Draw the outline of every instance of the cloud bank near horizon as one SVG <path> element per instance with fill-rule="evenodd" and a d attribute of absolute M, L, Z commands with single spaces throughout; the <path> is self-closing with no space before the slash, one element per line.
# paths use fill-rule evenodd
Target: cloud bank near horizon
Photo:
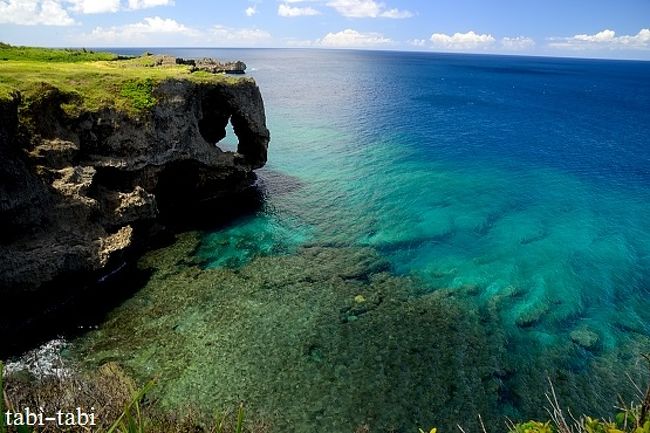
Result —
<path fill-rule="evenodd" d="M 187 3 L 194 0 L 38 0 L 0 0 L 0 24 L 15 34 L 29 34 L 21 28 L 33 28 L 36 33 L 57 35 L 58 46 L 79 45 L 79 41 L 88 46 L 152 46 L 297 47 L 415 50 L 480 53 L 496 53 L 591 56 L 623 53 L 650 58 L 650 28 L 644 26 L 628 34 L 604 26 L 593 32 L 574 32 L 567 35 L 537 35 L 507 32 L 505 28 L 467 28 L 450 31 L 446 22 L 438 26 L 428 23 L 424 12 L 412 6 L 398 7 L 396 0 L 244 0 L 231 6 L 243 20 L 220 19 L 209 24 L 202 15 L 201 20 L 188 18 Z M 49 44 L 52 38 L 44 38 Z"/>

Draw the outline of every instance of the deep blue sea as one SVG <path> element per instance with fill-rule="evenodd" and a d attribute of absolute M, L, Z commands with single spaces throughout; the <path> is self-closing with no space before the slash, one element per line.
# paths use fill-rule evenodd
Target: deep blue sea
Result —
<path fill-rule="evenodd" d="M 304 245 L 369 246 L 390 262 L 392 273 L 417 280 L 427 290 L 472 290 L 476 308 L 492 308 L 509 343 L 506 349 L 523 365 L 538 365 L 572 374 L 606 357 L 608 369 L 621 365 L 620 383 L 627 382 L 624 369 L 635 364 L 635 354 L 649 350 L 650 320 L 650 62 L 419 53 L 309 50 L 279 50 L 147 49 L 184 57 L 212 57 L 244 61 L 262 90 L 271 136 L 268 165 L 258 174 L 266 195 L 263 210 L 220 230 L 204 234 L 198 253 L 209 268 L 243 266 L 255 257 L 291 254 Z M 220 146 L 231 149 L 237 141 L 231 133 Z M 131 55 L 145 50 L 117 50 Z"/>

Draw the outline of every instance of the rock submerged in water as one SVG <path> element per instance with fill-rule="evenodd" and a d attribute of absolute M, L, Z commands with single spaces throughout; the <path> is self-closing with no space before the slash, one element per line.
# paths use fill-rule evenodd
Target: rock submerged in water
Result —
<path fill-rule="evenodd" d="M 35 96 L 26 97 L 18 92 L 0 101 L 0 221 L 3 228 L 0 237 L 0 297 L 17 302 L 29 294 L 52 290 L 48 285 L 63 278 L 71 282 L 96 279 L 118 267 L 146 244 L 152 228 L 171 220 L 198 214 L 196 206 L 208 203 L 216 218 L 226 213 L 233 196 L 249 189 L 255 180 L 254 170 L 265 165 L 270 136 L 266 124 L 263 101 L 258 87 L 252 79 L 224 80 L 199 80 L 172 78 L 157 83 L 153 89 L 156 105 L 136 117 L 110 105 L 95 110 L 79 109 L 72 114 L 63 107 L 75 101 L 75 95 L 46 84 Z M 239 139 L 237 152 L 222 151 L 216 144 L 225 137 L 229 121 Z M 48 293 L 55 300 L 57 293 Z"/>
<path fill-rule="evenodd" d="M 597 333 L 594 332 L 587 328 L 580 328 L 571 332 L 570 335 L 571 340 L 576 344 L 586 349 L 594 349 L 597 345 L 599 341 L 599 337 Z"/>

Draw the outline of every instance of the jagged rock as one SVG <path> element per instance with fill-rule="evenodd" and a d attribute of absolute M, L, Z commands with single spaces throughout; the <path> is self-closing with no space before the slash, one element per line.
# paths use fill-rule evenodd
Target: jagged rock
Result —
<path fill-rule="evenodd" d="M 174 66 L 177 64 L 176 59 L 177 61 L 176 57 L 165 55 L 161 56 L 157 56 L 155 64 L 159 66 Z"/>
<path fill-rule="evenodd" d="M 247 67 L 245 63 L 241 61 L 238 61 L 222 63 L 215 59 L 209 58 L 204 58 L 196 61 L 192 71 L 204 71 L 212 73 L 242 74 L 244 74 Z"/>
<path fill-rule="evenodd" d="M 24 144 L 18 135 L 18 108 L 21 102 L 20 95 L 16 94 L 12 99 L 0 101 L 0 228 L 0 245 L 10 242 L 19 237 L 28 235 L 49 222 L 45 212 L 34 212 L 35 208 L 44 209 L 52 206 L 52 198 L 47 192 L 47 187 L 45 181 L 37 176 L 34 170 L 30 170 L 22 157 L 21 149 Z"/>
<path fill-rule="evenodd" d="M 54 168 L 62 168 L 72 164 L 79 151 L 79 146 L 71 141 L 63 140 L 59 138 L 55 138 L 50 140 L 44 139 L 42 143 L 34 148 L 34 150 L 29 154 L 31 158 L 33 158 L 35 163 Z"/>
<path fill-rule="evenodd" d="M 126 226 L 121 228 L 118 232 L 104 238 L 100 238 L 97 242 L 99 245 L 99 262 L 102 266 L 107 264 L 113 254 L 119 251 L 123 251 L 131 245 L 133 238 L 133 230 L 131 226 Z"/>
<path fill-rule="evenodd" d="M 198 60 L 186 59 L 165 55 L 160 55 L 156 56 L 152 56 L 153 60 L 152 65 L 155 67 L 167 67 L 179 65 L 187 65 L 191 66 L 190 72 L 203 71 L 215 74 L 245 74 L 246 69 L 247 67 L 245 63 L 241 61 L 220 62 L 219 60 L 211 58 L 203 58 Z"/>
<path fill-rule="evenodd" d="M 92 206 L 95 204 L 95 200 L 87 196 L 88 191 L 92 184 L 96 171 L 94 167 L 90 166 L 80 167 L 67 167 L 57 171 L 58 176 L 52 184 L 53 188 L 61 194 L 70 198 Z"/>
<path fill-rule="evenodd" d="M 115 194 L 114 199 L 115 206 L 112 215 L 113 218 L 112 223 L 116 225 L 123 225 L 139 221 L 156 218 L 158 214 L 155 197 L 154 195 L 147 192 L 140 186 L 136 186 L 132 192 L 128 193 L 119 192 Z"/>

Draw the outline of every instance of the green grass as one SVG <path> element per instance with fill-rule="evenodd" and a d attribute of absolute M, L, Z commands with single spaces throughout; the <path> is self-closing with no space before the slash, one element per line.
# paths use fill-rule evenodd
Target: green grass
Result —
<path fill-rule="evenodd" d="M 155 382 L 151 381 L 140 391 L 136 394 L 132 400 L 127 406 L 124 411 L 113 424 L 106 433 L 146 433 L 146 423 L 142 413 L 141 401 L 153 386 Z"/>
<path fill-rule="evenodd" d="M 5 101 L 11 100 L 13 98 L 13 94 L 16 90 L 11 86 L 7 84 L 0 82 L 0 102 Z"/>
<path fill-rule="evenodd" d="M 84 49 L 54 49 L 31 47 L 19 47 L 13 46 L 0 42 L 0 61 L 27 61 L 50 62 L 77 62 L 107 60 L 114 60 L 118 58 L 116 54 L 104 52 L 96 52 Z"/>
<path fill-rule="evenodd" d="M 168 433 L 186 431 L 186 426 L 183 426 L 179 423 L 174 425 L 162 424 L 145 411 L 147 408 L 143 406 L 143 402 L 146 396 L 153 387 L 156 382 L 152 380 L 139 391 L 135 395 L 117 419 L 105 433 L 145 433 L 164 432 Z M 189 424 L 194 424 L 191 430 L 197 433 L 201 432 L 208 433 L 244 433 L 244 422 L 245 414 L 243 404 L 240 404 L 235 414 L 234 420 L 231 420 L 230 414 L 227 412 L 217 416 L 211 426 L 206 426 L 202 427 L 191 422 Z M 104 433 L 100 428 L 97 433 Z"/>
<path fill-rule="evenodd" d="M 57 50 L 40 48 L 10 47 L 3 45 L 0 51 L 0 63 L 0 100 L 7 99 L 18 90 L 23 96 L 23 102 L 27 104 L 39 98 L 43 89 L 53 87 L 70 96 L 71 103 L 64 107 L 73 112 L 86 111 L 96 111 L 102 108 L 112 108 L 133 115 L 138 115 L 154 106 L 156 102 L 154 95 L 157 84 L 169 79 L 190 80 L 196 82 L 216 82 L 234 84 L 239 79 L 222 75 L 191 73 L 187 65 L 175 65 L 160 67 L 152 67 L 156 57 L 150 56 L 127 59 L 119 59 L 116 55 L 108 53 L 95 53 L 76 50 Z"/>
<path fill-rule="evenodd" d="M 121 96 L 129 100 L 135 109 L 140 110 L 144 110 L 152 108 L 156 104 L 156 100 L 153 95 L 154 83 L 151 78 L 144 78 L 146 79 L 125 82 L 122 87 Z"/>

